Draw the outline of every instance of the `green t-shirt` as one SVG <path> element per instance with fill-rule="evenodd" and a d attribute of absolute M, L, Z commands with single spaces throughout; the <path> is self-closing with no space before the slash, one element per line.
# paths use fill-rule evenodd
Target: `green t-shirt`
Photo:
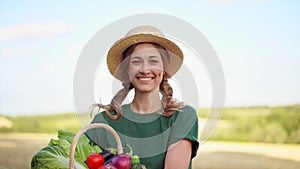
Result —
<path fill-rule="evenodd" d="M 120 137 L 124 148 L 128 146 L 125 145 L 128 144 L 132 147 L 134 151 L 133 153 L 139 156 L 142 164 L 143 164 L 149 169 L 164 169 L 164 162 L 168 146 L 182 139 L 187 139 L 192 141 L 192 158 L 196 156 L 199 144 L 198 141 L 198 118 L 195 109 L 189 106 L 184 106 L 181 112 L 177 111 L 170 117 L 165 117 L 160 115 L 156 112 L 148 114 L 139 114 L 132 111 L 129 104 L 127 104 L 122 106 L 123 114 L 120 119 L 113 121 L 103 112 L 96 115 L 91 123 L 103 123 L 108 124 L 115 129 Z M 116 148 L 116 143 L 112 135 L 104 129 L 100 128 L 98 129 L 89 129 L 86 133 L 89 138 L 98 145 L 103 148 L 109 148 L 113 147 Z M 190 163 L 190 169 L 191 167 L 191 161 Z"/>

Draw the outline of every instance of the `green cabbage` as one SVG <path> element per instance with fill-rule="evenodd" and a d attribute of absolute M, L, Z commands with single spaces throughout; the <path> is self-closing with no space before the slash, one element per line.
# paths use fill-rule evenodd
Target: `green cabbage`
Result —
<path fill-rule="evenodd" d="M 75 133 L 63 130 L 59 130 L 58 133 L 58 140 L 56 139 L 51 139 L 48 145 L 33 156 L 31 163 L 31 168 L 34 169 L 51 169 L 53 168 L 68 169 L 69 167 L 70 147 L 73 139 L 75 135 Z M 76 169 L 86 169 L 87 167 L 84 162 L 89 154 L 102 151 L 98 145 L 92 144 L 86 135 L 82 135 L 79 140 L 76 146 L 75 153 L 75 165 Z"/>

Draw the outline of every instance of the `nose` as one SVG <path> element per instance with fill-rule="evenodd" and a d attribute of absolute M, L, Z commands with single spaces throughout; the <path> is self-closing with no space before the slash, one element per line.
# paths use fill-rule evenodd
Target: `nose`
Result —
<path fill-rule="evenodd" d="M 142 64 L 144 65 L 140 68 L 139 72 L 142 73 L 147 74 L 151 72 L 151 71 L 148 65 L 146 64 Z"/>
<path fill-rule="evenodd" d="M 138 71 L 141 73 L 145 74 L 149 74 L 151 72 L 149 68 L 142 68 Z"/>

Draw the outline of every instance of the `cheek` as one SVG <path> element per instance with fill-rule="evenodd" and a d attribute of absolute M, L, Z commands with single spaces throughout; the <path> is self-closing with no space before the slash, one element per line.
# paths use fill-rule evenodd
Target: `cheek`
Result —
<path fill-rule="evenodd" d="M 134 66 L 130 66 L 128 69 L 128 75 L 130 79 L 129 78 L 130 82 L 134 76 L 139 72 L 139 68 L 138 68 Z"/>
<path fill-rule="evenodd" d="M 161 70 L 158 74 L 159 77 L 162 77 L 163 76 L 163 72 Z"/>
<path fill-rule="evenodd" d="M 162 64 L 157 65 L 152 67 L 151 68 L 156 75 L 158 76 L 162 76 L 164 72 L 164 68 Z"/>
<path fill-rule="evenodd" d="M 160 70 L 156 72 L 155 73 L 159 80 L 161 82 L 163 78 L 164 72 Z"/>

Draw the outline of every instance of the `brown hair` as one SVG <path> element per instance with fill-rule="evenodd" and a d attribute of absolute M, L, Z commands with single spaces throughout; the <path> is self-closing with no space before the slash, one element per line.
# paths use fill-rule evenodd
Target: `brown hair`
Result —
<path fill-rule="evenodd" d="M 133 45 L 126 49 L 123 53 L 123 60 L 121 64 L 119 66 L 116 73 L 120 73 L 122 76 L 121 80 L 122 80 L 123 89 L 119 90 L 108 105 L 104 105 L 100 103 L 93 104 L 93 110 L 95 108 L 94 107 L 103 108 L 110 119 L 115 120 L 117 120 L 121 117 L 122 113 L 121 105 L 131 89 L 135 87 L 131 84 L 127 73 L 121 73 L 123 72 L 127 72 L 128 68 L 129 57 L 133 52 L 137 45 L 142 44 L 140 43 L 136 43 L 138 44 Z M 181 111 L 182 105 L 183 107 L 183 103 L 178 101 L 173 98 L 173 90 L 169 83 L 168 84 L 168 79 L 170 76 L 168 73 L 169 62 L 169 57 L 170 57 L 166 49 L 159 45 L 155 43 L 151 43 L 159 52 L 162 58 L 165 72 L 163 76 L 162 82 L 160 84 L 160 91 L 162 95 L 162 100 L 164 108 L 164 112 L 159 114 L 163 116 L 169 117 L 174 114 L 175 111 Z"/>

